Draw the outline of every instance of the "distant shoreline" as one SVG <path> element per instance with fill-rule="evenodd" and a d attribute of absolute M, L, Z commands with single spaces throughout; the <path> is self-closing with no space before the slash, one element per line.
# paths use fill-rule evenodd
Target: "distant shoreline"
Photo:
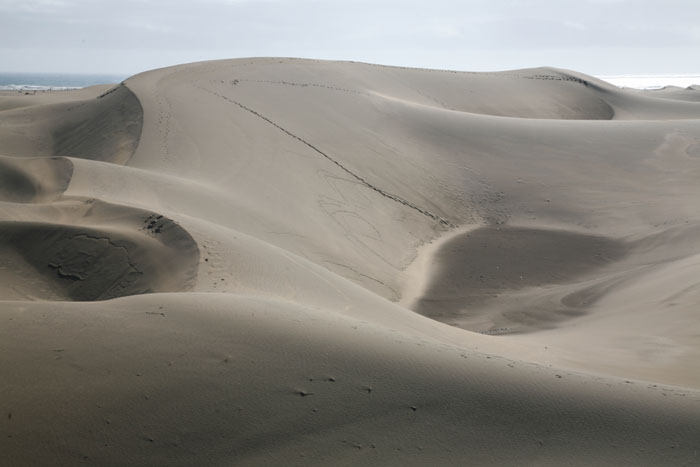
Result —
<path fill-rule="evenodd" d="M 45 91 L 78 89 L 100 84 L 107 84 L 118 83 L 129 77 L 125 75 L 101 74 L 35 73 L 0 73 L 0 90 L 7 91 Z"/>

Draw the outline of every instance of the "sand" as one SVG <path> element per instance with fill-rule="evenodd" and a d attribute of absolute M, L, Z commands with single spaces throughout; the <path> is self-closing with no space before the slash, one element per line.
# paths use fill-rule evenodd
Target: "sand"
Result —
<path fill-rule="evenodd" d="M 116 85 L 30 95 L 0 93 L 0 453 L 11 466 L 78 465 L 110 466 L 427 465 L 523 466 L 700 465 L 700 274 L 700 104 L 696 88 L 643 91 L 623 90 L 581 73 L 548 68 L 489 73 L 469 73 L 297 59 L 257 58 L 196 63 L 145 72 Z"/>

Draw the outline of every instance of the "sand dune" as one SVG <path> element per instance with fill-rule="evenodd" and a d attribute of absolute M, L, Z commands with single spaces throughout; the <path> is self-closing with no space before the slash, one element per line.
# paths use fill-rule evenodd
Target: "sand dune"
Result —
<path fill-rule="evenodd" d="M 0 94 L 0 373 L 0 450 L 11 465 L 650 465 L 700 465 L 700 324 L 698 320 L 700 257 L 700 104 L 691 89 L 640 92 L 620 89 L 580 73 L 547 68 L 481 74 L 389 67 L 358 63 L 262 58 L 195 63 L 146 72 L 114 86 L 59 93 Z"/>

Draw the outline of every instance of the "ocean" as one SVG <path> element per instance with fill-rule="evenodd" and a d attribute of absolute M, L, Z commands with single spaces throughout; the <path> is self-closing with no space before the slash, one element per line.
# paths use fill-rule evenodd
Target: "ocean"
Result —
<path fill-rule="evenodd" d="M 35 73 L 6 73 L 0 72 L 0 90 L 65 90 L 81 88 L 99 84 L 107 84 L 118 83 L 129 77 L 127 75 L 84 74 Z"/>

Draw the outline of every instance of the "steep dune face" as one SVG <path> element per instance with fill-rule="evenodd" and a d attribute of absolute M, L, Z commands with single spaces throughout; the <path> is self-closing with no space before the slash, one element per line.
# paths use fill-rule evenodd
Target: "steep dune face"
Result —
<path fill-rule="evenodd" d="M 52 153 L 62 156 L 77 156 L 82 155 L 90 159 L 121 164 L 126 163 L 134 152 L 138 143 L 142 125 L 142 114 L 139 101 L 125 85 L 118 85 L 83 106 L 70 109 L 72 116 L 52 130 L 53 145 Z"/>
<path fill-rule="evenodd" d="M 0 384 L 0 449 L 14 465 L 408 465 L 694 465 L 700 450 L 700 344 L 697 318 L 699 258 L 700 200 L 700 103 L 621 90 L 579 73 L 546 68 L 490 73 L 469 73 L 293 59 L 243 59 L 183 65 L 144 73 L 112 88 L 85 90 L 75 98 L 0 98 L 0 163 L 0 374 L 11 375 Z"/>
<path fill-rule="evenodd" d="M 0 149 L 3 155 L 30 156 L 70 156 L 123 164 L 132 156 L 138 142 L 142 125 L 142 113 L 139 101 L 127 87 L 118 85 L 92 98 L 42 105 L 33 105 L 0 112 L 0 137 L 2 141 Z"/>

